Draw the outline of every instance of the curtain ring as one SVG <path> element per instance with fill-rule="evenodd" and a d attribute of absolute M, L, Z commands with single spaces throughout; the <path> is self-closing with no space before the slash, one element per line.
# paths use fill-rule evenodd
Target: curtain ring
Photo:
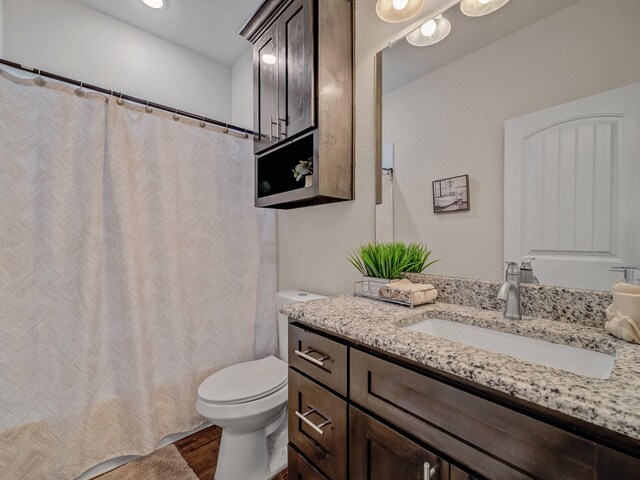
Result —
<path fill-rule="evenodd" d="M 225 124 L 225 128 L 223 129 L 223 133 L 226 134 L 228 134 L 229 133 L 228 124 L 229 123 Z"/>
<path fill-rule="evenodd" d="M 41 74 L 41 70 L 39 68 L 38 72 L 38 76 L 34 79 L 34 82 L 37 86 L 42 87 L 45 85 L 46 85 L 46 81 L 42 78 Z"/>
<path fill-rule="evenodd" d="M 145 111 L 147 114 L 151 114 L 153 111 L 153 110 L 149 105 L 149 101 L 147 100 L 146 104 Z"/>
<path fill-rule="evenodd" d="M 248 132 L 247 134 L 247 130 L 245 127 L 244 132 L 243 138 L 246 139 L 250 138 L 249 137 Z"/>
<path fill-rule="evenodd" d="M 172 119 L 175 121 L 179 121 L 180 119 L 180 117 L 177 112 L 177 109 L 175 109 L 175 111 L 173 115 L 172 114 Z"/>
<path fill-rule="evenodd" d="M 204 128 L 206 127 L 205 118 L 203 115 L 201 122 L 200 120 L 199 125 L 200 128 Z"/>
<path fill-rule="evenodd" d="M 124 99 L 122 98 L 123 94 L 121 92 L 120 95 L 116 102 L 119 106 L 123 106 L 125 103 Z"/>
<path fill-rule="evenodd" d="M 83 89 L 83 82 L 81 82 L 80 85 L 74 92 L 77 96 L 82 98 L 83 97 L 85 96 L 85 93 Z"/>

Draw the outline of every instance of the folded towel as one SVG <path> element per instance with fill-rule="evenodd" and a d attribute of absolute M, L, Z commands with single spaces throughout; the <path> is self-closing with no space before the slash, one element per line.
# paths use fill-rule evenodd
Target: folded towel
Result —
<path fill-rule="evenodd" d="M 632 318 L 616 311 L 613 304 L 607 308 L 606 313 L 608 320 L 605 324 L 605 330 L 616 337 L 629 342 L 640 344 L 640 325 Z"/>
<path fill-rule="evenodd" d="M 379 291 L 379 296 L 393 300 L 409 304 L 413 306 L 422 304 L 434 301 L 439 294 L 433 285 L 413 283 L 407 279 L 403 279 L 383 286 Z"/>
<path fill-rule="evenodd" d="M 640 285 L 636 285 L 628 283 L 623 282 L 619 282 L 614 285 L 612 290 L 614 292 L 630 294 L 640 294 Z"/>

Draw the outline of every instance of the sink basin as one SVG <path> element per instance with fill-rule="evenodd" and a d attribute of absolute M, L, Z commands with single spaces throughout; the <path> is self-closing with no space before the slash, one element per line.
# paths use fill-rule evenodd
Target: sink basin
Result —
<path fill-rule="evenodd" d="M 553 343 L 546 341 L 436 318 L 430 318 L 406 327 L 407 329 L 501 354 L 512 356 L 528 362 L 543 365 L 594 378 L 605 379 L 610 376 L 615 362 L 615 356 L 591 350 Z"/>

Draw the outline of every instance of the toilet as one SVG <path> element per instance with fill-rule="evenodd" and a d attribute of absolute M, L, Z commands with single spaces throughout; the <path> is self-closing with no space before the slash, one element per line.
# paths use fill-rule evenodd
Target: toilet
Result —
<path fill-rule="evenodd" d="M 216 472 L 214 480 L 267 480 L 287 466 L 287 405 L 288 391 L 287 387 L 288 369 L 288 317 L 278 313 L 278 355 L 232 365 L 213 374 L 203 381 L 198 390 L 197 411 L 208 420 L 223 429 Z M 282 305 L 324 298 L 319 295 L 298 291 L 284 291 L 277 294 L 278 308 Z"/>

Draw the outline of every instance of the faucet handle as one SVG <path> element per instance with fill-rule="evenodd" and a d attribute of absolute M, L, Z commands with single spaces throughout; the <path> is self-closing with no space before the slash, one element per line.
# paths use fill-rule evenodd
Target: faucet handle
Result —
<path fill-rule="evenodd" d="M 512 273 L 519 273 L 519 269 L 518 264 L 517 262 L 510 261 L 506 261 L 505 263 L 507 266 L 506 272 L 507 274 Z"/>

